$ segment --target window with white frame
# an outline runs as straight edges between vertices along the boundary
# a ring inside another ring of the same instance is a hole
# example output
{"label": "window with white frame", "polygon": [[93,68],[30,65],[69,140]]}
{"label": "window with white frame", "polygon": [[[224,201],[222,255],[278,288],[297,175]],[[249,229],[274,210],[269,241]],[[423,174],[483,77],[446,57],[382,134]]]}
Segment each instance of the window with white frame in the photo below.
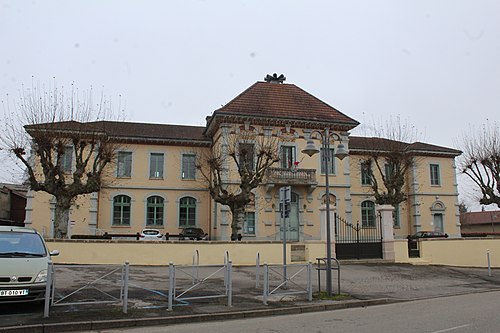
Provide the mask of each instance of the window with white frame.
{"label": "window with white frame", "polygon": [[400,219],[400,213],[399,208],[400,208],[399,204],[395,204],[397,205],[394,205],[393,218],[393,227],[398,228],[400,228],[401,224]]}
{"label": "window with white frame", "polygon": [[375,221],[375,204],[371,201],[363,201],[361,204],[362,227],[374,227],[376,226]]}
{"label": "window with white frame", "polygon": [[252,192],[252,194],[250,194],[250,201],[246,206],[246,210],[244,216],[243,230],[243,234],[250,235],[255,235],[256,230],[255,229],[255,220],[256,216],[255,211],[255,196]]}
{"label": "window with white frame", "polygon": [[112,224],[115,226],[130,226],[131,206],[131,198],[126,195],[119,195],[114,197],[113,202],[113,219]]}
{"label": "window with white frame", "polygon": [[164,199],[159,196],[152,196],[147,199],[147,207],[146,226],[163,226],[164,222]]}
{"label": "window with white frame", "polygon": [[164,163],[164,154],[162,153],[150,153],[150,173],[149,177],[152,179],[162,179],[163,177]]}
{"label": "window with white frame", "polygon": [[247,170],[252,170],[252,172],[255,168],[254,161],[254,144],[248,143],[239,143],[239,161],[240,167],[246,167]]}
{"label": "window with white frame", "polygon": [[196,203],[196,199],[191,197],[182,197],[179,202],[179,227],[191,227],[196,225],[196,210],[197,206]]}
{"label": "window with white frame", "polygon": [[392,164],[386,163],[384,168],[385,170],[385,177],[387,181],[391,181],[392,177],[393,179],[394,168]]}
{"label": "window with white frame", "polygon": [[182,157],[182,168],[181,173],[182,179],[195,179],[196,159],[196,155],[194,154],[183,154]]}
{"label": "window with white frame", "polygon": [[119,151],[117,159],[118,159],[117,164],[117,177],[131,177],[132,161],[132,152]]}
{"label": "window with white frame", "polygon": [[321,173],[324,174],[326,173],[326,165],[328,165],[328,173],[331,174],[335,174],[335,166],[334,149],[332,148],[328,149],[328,154],[326,149],[322,148],[320,149],[321,167]]}
{"label": "window with white frame", "polygon": [[439,165],[437,164],[430,164],[430,175],[431,185],[440,185],[440,174]]}
{"label": "window with white frame", "polygon": [[249,235],[255,235],[255,212],[245,212],[244,219],[244,226],[243,230],[244,234]]}
{"label": "window with white frame", "polygon": [[361,184],[364,185],[372,185],[372,178],[373,174],[372,172],[371,165],[370,161],[365,161],[361,162]]}
{"label": "window with white frame", "polygon": [[64,149],[63,153],[60,157],[60,170],[65,173],[71,173],[72,169],[73,151],[73,147],[71,146],[65,146]]}
{"label": "window with white frame", "polygon": [[283,145],[280,149],[280,162],[281,168],[292,168],[294,165],[295,160],[296,162],[296,157],[295,146],[287,146]]}

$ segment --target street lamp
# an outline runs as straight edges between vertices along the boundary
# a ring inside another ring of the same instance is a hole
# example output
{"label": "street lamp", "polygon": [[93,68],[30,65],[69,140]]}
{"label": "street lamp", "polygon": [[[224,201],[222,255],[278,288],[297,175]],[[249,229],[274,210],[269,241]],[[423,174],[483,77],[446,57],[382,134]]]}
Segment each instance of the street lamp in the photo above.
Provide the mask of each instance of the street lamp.
{"label": "street lamp", "polygon": [[324,153],[323,156],[325,163],[325,169],[326,215],[327,248],[326,267],[326,290],[328,296],[332,296],[332,282],[331,261],[332,257],[331,246],[331,230],[330,207],[329,171],[330,151],[330,137],[336,139],[340,142],[334,155],[341,160],[348,156],[348,152],[342,143],[339,135],[333,132],[330,133],[329,128],[325,128],[323,132],[316,130],[311,131],[309,139],[307,140],[306,147],[301,151],[311,157],[321,151],[316,148],[313,140],[312,139],[312,134],[315,133],[319,134],[322,140],[322,145]]}

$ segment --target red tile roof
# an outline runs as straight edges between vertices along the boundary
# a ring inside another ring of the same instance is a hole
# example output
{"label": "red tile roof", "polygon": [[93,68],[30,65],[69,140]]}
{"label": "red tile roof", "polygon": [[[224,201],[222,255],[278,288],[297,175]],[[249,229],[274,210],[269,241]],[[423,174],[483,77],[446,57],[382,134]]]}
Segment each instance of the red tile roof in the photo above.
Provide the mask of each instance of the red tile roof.
{"label": "red tile roof", "polygon": [[196,144],[209,145],[211,140],[203,135],[204,127],[197,126],[173,125],[129,122],[107,121],[99,121],[86,123],[82,123],[74,121],[47,124],[29,125],[25,127],[28,131],[36,129],[59,131],[104,131],[111,136],[121,140],[140,142],[146,141],[151,142],[153,141],[179,143],[183,142],[187,143]]}
{"label": "red tile roof", "polygon": [[476,225],[487,224],[491,225],[492,224],[500,224],[500,211],[493,211],[471,212],[466,212],[461,214],[460,220],[462,225]]}
{"label": "red tile roof", "polygon": [[257,82],[251,86],[224,106],[214,112],[213,116],[222,115],[252,116],[256,117],[277,118],[334,123],[347,125],[350,130],[360,123],[293,84],[283,84],[263,82]]}
{"label": "red tile roof", "polygon": [[419,142],[411,143],[411,144],[383,138],[350,136],[349,139],[349,151],[353,154],[361,154],[365,151],[381,150],[381,151],[393,149],[407,149],[416,153],[426,155],[448,155],[457,156],[461,154],[461,151],[454,149],[430,144]]}

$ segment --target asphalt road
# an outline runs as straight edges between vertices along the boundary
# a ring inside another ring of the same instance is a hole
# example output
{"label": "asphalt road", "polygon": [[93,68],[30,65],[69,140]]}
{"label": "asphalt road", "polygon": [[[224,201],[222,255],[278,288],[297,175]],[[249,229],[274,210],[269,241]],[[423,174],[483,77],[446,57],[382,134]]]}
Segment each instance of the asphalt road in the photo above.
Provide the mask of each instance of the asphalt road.
{"label": "asphalt road", "polygon": [[213,333],[253,332],[265,333],[344,332],[380,332],[389,333],[412,332],[430,332],[434,333],[453,332],[459,333],[472,332],[500,332],[500,317],[498,313],[500,309],[500,291],[490,292],[435,298],[362,308],[357,308],[342,310],[239,320],[231,320],[220,322],[211,322],[165,326],[156,326],[126,329],[117,329],[93,331],[103,333],[113,333],[124,332],[131,333],[146,332],[157,333],[161,332],[178,333],[198,332]]}

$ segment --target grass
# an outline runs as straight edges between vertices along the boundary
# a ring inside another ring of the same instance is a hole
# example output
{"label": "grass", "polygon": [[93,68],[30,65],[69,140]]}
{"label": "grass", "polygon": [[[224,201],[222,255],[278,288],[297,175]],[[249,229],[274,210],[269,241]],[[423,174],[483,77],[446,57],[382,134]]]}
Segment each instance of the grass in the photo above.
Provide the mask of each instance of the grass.
{"label": "grass", "polygon": [[326,292],[322,291],[318,293],[316,293],[312,296],[317,299],[324,300],[330,300],[339,301],[349,299],[351,298],[351,296],[347,294],[333,294],[332,296],[328,296]]}

